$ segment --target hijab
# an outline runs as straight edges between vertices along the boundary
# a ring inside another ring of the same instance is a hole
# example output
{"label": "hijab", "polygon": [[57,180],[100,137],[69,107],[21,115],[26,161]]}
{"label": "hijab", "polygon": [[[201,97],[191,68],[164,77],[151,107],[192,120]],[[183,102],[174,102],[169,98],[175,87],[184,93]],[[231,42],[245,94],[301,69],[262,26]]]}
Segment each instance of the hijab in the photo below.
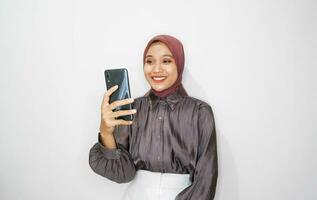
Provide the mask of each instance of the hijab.
{"label": "hijab", "polygon": [[158,35],[154,37],[148,42],[143,55],[143,64],[144,66],[145,62],[146,55],[151,45],[155,42],[161,42],[165,44],[169,49],[171,52],[176,63],[178,75],[177,79],[172,86],[162,91],[156,91],[155,89],[151,88],[147,93],[151,92],[151,91],[157,96],[162,98],[170,95],[178,90],[184,96],[188,96],[187,93],[182,84],[182,77],[184,66],[185,57],[184,56],[184,49],[182,43],[176,38],[172,36],[168,35]]}

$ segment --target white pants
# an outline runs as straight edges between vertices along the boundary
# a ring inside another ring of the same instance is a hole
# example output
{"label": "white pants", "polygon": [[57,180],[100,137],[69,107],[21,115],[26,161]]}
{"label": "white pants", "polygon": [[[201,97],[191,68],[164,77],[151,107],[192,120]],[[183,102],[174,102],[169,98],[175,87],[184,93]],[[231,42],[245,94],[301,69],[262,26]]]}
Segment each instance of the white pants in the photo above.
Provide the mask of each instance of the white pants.
{"label": "white pants", "polygon": [[177,195],[184,189],[192,184],[189,178],[189,174],[181,174],[167,173],[153,172],[145,170],[138,170],[135,177],[127,188],[122,200],[174,200]]}

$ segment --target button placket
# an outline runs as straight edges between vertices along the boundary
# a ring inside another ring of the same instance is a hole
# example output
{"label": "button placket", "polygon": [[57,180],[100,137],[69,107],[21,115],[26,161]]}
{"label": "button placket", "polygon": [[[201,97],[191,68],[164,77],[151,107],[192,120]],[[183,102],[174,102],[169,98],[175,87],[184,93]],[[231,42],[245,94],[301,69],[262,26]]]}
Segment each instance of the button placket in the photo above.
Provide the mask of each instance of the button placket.
{"label": "button placket", "polygon": [[163,148],[162,150],[163,145],[162,144],[161,135],[163,131],[163,118],[166,106],[166,105],[163,101],[162,104],[160,106],[160,110],[158,118],[159,124],[159,131],[157,136],[159,140],[160,148],[158,151],[158,153],[157,160],[160,161],[162,160],[162,154]]}
{"label": "button placket", "polygon": [[[159,131],[157,136],[159,140],[159,143],[161,144],[161,142],[160,138],[161,139],[162,125],[162,117],[160,116],[157,118],[159,119],[160,127]],[[159,155],[158,157],[157,155],[157,160],[160,161],[161,159],[161,155],[160,157],[161,151],[158,151]],[[161,146],[163,145],[160,145],[160,147]]]}
{"label": "button placket", "polygon": [[[160,122],[161,123],[162,120],[162,117],[160,115],[158,118]],[[159,138],[157,139],[160,139],[161,131],[159,132],[157,137]],[[160,123],[160,126],[162,125],[161,124]],[[161,130],[161,126],[160,128]]]}

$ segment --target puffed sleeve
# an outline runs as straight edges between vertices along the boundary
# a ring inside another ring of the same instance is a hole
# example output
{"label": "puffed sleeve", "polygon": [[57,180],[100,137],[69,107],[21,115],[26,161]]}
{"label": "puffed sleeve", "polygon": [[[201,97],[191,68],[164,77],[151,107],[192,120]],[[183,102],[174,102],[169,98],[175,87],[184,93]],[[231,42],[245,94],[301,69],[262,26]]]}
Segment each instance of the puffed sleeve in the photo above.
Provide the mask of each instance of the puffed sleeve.
{"label": "puffed sleeve", "polygon": [[216,141],[216,137],[215,124],[212,108],[208,105],[201,106],[199,112],[199,137],[198,155],[191,185],[184,189],[182,192],[177,195],[176,200],[210,200],[214,199],[216,188],[218,173],[217,147]]}
{"label": "puffed sleeve", "polygon": [[117,145],[117,149],[109,149],[102,145],[101,141],[100,132],[98,134],[98,142],[90,149],[89,156],[89,164],[91,168],[94,172],[115,182],[120,183],[126,183],[132,180],[136,173],[136,169],[133,161],[129,152],[129,139],[131,131],[131,125],[120,125],[115,127],[114,134],[115,140]]}

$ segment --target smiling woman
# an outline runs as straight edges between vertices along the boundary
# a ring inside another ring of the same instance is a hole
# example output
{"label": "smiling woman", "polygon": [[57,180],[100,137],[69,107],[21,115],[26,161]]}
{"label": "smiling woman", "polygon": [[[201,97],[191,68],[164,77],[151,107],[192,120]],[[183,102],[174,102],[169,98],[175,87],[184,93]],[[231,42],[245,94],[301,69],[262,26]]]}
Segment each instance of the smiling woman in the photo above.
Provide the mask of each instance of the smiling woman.
{"label": "smiling woman", "polygon": [[[168,96],[170,94],[174,92],[178,89],[183,94],[187,96],[187,93],[183,87],[181,82],[185,59],[184,54],[184,49],[182,44],[179,40],[174,37],[167,35],[158,35],[150,40],[147,45],[145,49],[143,54],[144,72],[145,76],[151,87],[152,92],[156,95],[160,97]],[[153,84],[158,82],[162,76],[167,79],[163,84]],[[154,80],[158,80],[157,82]]]}
{"label": "smiling woman", "polygon": [[161,42],[156,42],[152,44],[148,50],[145,60],[144,69],[144,74],[152,89],[158,92],[159,92],[171,87],[177,79],[178,74],[177,71],[177,67],[174,59],[171,52],[165,44]]}
{"label": "smiling woman", "polygon": [[[217,150],[215,124],[211,106],[204,101],[188,96],[181,82],[184,65],[184,51],[181,42],[173,36],[165,35],[158,35],[149,41],[144,51],[143,58],[143,68],[145,77],[151,88],[144,96],[136,98],[133,103],[133,110],[123,111],[112,111],[116,106],[131,103],[129,99],[109,103],[109,97],[117,88],[111,88],[105,94],[102,106],[102,117],[98,141],[90,150],[89,163],[94,172],[100,175],[118,183],[124,183],[132,181],[124,195],[123,200],[147,200],[152,199],[159,200],[212,200],[215,194],[218,174]],[[130,122],[113,118],[121,115],[135,114],[134,121]]]}

